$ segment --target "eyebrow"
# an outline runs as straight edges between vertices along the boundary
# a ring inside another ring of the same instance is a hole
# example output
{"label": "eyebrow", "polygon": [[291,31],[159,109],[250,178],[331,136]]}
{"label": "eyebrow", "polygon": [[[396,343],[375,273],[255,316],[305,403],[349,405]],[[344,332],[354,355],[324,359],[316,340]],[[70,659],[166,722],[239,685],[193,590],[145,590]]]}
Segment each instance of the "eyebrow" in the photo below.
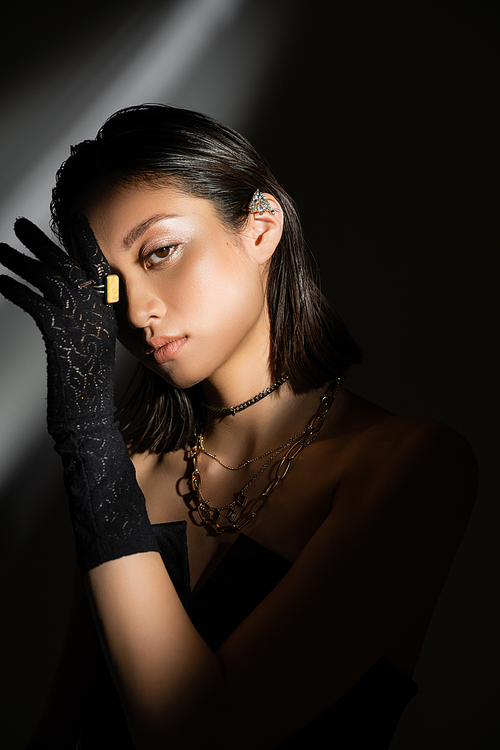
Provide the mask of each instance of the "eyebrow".
{"label": "eyebrow", "polygon": [[135,241],[141,237],[152,225],[162,220],[167,219],[178,218],[178,214],[159,214],[152,216],[135,226],[122,240],[122,245],[125,249],[129,249]]}

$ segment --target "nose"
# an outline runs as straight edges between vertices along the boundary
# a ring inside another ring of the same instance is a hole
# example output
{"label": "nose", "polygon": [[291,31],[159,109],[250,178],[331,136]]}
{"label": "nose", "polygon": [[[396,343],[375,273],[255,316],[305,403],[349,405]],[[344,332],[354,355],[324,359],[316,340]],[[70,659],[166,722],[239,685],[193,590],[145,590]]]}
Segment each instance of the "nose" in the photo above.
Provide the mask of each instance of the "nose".
{"label": "nose", "polygon": [[142,329],[164,317],[166,310],[166,305],[150,286],[146,284],[141,284],[138,280],[126,283],[127,321],[132,328]]}

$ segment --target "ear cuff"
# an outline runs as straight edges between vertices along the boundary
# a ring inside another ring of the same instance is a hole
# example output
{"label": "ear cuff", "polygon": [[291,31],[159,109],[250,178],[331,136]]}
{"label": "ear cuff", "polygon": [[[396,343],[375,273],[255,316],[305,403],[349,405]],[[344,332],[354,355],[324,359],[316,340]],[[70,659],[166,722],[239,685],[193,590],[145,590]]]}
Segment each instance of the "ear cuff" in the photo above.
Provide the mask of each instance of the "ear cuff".
{"label": "ear cuff", "polygon": [[258,188],[254,193],[247,209],[249,213],[258,213],[262,216],[264,212],[270,212],[273,216],[278,209],[274,209],[271,205],[268,199],[266,199],[262,192]]}

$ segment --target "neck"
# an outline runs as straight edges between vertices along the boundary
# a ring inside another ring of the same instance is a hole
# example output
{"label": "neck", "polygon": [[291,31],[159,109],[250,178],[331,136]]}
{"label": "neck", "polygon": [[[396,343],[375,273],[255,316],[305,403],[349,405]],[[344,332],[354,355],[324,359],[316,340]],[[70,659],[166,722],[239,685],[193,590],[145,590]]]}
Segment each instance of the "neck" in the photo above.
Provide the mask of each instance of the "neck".
{"label": "neck", "polygon": [[[292,391],[287,381],[278,389],[258,402],[235,414],[221,417],[208,411],[204,434],[206,447],[211,451],[221,455],[234,463],[240,463],[252,456],[279,445],[302,430],[318,408],[319,400],[327,385],[304,394],[295,395]],[[245,400],[259,392],[271,382],[269,378],[254,394],[244,393],[239,397]]]}
{"label": "neck", "polygon": [[[279,445],[301,430],[319,407],[319,399],[327,386],[299,395],[294,394],[287,381],[271,394],[234,415],[221,416],[208,411],[205,429],[206,446],[210,450],[226,457],[234,463],[240,463],[252,456]],[[238,356],[234,356],[202,384],[203,400],[214,407],[226,407],[238,405],[250,399],[274,382],[269,371],[270,339],[268,333],[252,343],[252,357],[247,356],[248,347]]]}

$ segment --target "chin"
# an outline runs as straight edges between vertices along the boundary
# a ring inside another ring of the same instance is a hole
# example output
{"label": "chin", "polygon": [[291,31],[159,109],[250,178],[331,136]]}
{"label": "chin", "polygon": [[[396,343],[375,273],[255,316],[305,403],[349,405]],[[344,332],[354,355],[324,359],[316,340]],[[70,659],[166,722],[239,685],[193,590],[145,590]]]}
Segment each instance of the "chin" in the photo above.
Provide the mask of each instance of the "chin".
{"label": "chin", "polygon": [[141,358],[140,361],[149,369],[156,374],[172,387],[181,390],[186,390],[202,382],[206,378],[202,377],[191,376],[187,373],[179,372],[179,368],[171,368],[165,369],[153,362],[152,364],[147,359]]}

